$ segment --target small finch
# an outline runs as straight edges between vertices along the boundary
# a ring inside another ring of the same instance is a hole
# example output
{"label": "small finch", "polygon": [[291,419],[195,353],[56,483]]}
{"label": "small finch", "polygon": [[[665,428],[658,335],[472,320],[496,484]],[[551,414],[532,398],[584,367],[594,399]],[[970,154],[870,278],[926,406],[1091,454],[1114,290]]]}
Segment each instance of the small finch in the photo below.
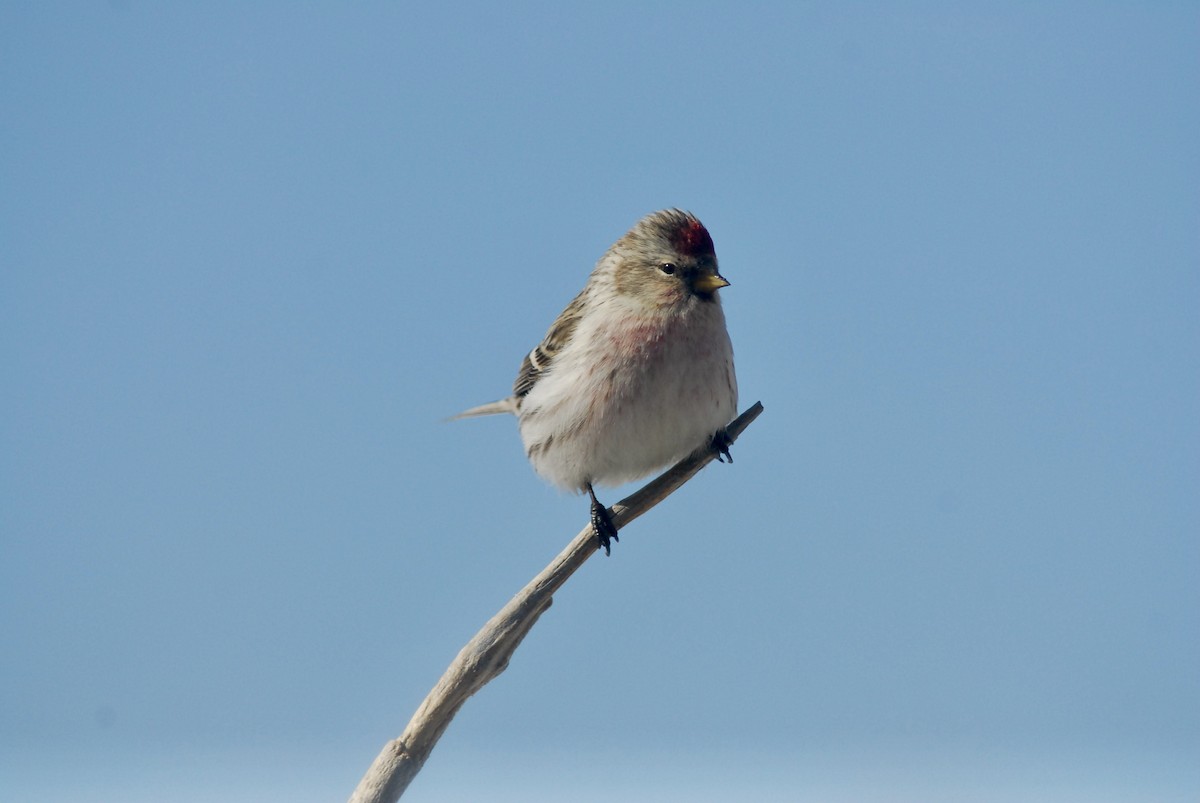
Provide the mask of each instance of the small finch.
{"label": "small finch", "polygon": [[591,520],[599,547],[610,553],[610,541],[619,540],[610,512],[597,500],[593,485],[615,485],[639,479],[702,448],[713,448],[731,460],[725,427],[736,414],[737,392],[732,350],[717,290],[731,284],[719,274],[713,243],[707,229],[690,213],[673,209],[649,214],[609,248],[593,270],[585,287],[556,319],[541,342],[523,360],[510,397],[462,412],[457,418],[509,413],[517,416],[526,454],[538,474],[560,488],[590,494]]}

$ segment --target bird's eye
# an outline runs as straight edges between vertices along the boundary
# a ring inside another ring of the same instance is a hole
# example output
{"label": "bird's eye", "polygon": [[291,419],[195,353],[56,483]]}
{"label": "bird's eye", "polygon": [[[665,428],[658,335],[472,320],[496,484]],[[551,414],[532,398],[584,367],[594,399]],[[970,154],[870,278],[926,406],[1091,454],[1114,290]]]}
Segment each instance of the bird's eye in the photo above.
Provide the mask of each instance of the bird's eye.
{"label": "bird's eye", "polygon": [[668,262],[660,264],[660,268],[664,274],[671,275],[676,272],[676,265],[673,263]]}

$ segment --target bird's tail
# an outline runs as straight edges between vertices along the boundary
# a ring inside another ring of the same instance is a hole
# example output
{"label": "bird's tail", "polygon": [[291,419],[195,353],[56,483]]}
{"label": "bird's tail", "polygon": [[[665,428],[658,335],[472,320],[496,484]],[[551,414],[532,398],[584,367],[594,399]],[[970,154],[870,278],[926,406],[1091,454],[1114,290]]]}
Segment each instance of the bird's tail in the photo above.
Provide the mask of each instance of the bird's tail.
{"label": "bird's tail", "polygon": [[469,409],[451,417],[448,421],[499,414],[517,414],[516,398],[510,397],[505,399],[492,402]]}

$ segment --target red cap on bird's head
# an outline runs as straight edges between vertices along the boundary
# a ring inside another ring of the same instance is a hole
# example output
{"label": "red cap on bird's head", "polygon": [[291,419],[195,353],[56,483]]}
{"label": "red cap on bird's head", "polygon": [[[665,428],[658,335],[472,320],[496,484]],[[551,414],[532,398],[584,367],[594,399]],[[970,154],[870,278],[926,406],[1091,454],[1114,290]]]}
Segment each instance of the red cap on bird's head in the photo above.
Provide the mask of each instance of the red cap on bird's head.
{"label": "red cap on bird's head", "polygon": [[698,258],[705,256],[715,256],[715,248],[711,237],[706,228],[697,220],[689,215],[670,235],[671,245],[682,255]]}

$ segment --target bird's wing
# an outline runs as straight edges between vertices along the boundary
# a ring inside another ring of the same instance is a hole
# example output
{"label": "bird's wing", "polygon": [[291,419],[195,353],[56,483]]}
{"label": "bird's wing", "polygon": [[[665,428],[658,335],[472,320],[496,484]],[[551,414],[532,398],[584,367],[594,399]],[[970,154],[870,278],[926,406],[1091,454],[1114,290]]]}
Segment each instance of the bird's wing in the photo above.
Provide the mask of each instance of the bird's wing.
{"label": "bird's wing", "polygon": [[522,363],[513,387],[514,399],[519,400],[526,396],[538,381],[551,367],[555,357],[570,340],[581,318],[585,303],[584,299],[587,292],[586,287],[566,308],[554,322],[540,344],[527,354]]}

